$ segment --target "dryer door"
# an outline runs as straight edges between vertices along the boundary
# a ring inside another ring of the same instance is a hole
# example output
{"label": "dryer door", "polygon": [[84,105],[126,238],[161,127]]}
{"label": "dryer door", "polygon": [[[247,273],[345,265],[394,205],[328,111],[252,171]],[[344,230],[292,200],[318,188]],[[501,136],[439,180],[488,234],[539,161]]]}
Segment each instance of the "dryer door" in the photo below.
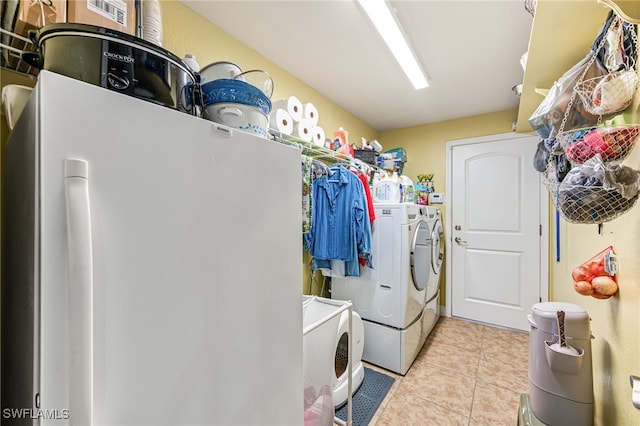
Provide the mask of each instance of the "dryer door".
{"label": "dryer door", "polygon": [[441,245],[440,238],[443,233],[443,228],[442,223],[439,219],[435,221],[431,237],[432,245],[431,252],[431,266],[434,273],[438,274],[440,271],[444,256],[444,254],[441,250]]}
{"label": "dryer door", "polygon": [[410,255],[410,265],[413,284],[417,290],[421,291],[425,289],[429,280],[430,270],[430,264],[431,248],[432,242],[430,236],[430,231],[426,221],[420,220],[410,227],[413,231]]}

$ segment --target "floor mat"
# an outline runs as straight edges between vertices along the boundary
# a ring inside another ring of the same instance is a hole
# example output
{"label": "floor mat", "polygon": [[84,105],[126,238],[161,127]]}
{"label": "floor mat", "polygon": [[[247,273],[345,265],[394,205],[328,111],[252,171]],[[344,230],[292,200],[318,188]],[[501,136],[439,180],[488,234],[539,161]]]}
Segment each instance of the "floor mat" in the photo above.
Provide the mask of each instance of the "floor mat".
{"label": "floor mat", "polygon": [[[356,393],[352,396],[352,422],[353,426],[364,426],[368,425],[383,400],[394,382],[394,378],[366,367],[362,384]],[[346,403],[336,411],[334,414],[345,422],[347,418],[347,405]]]}

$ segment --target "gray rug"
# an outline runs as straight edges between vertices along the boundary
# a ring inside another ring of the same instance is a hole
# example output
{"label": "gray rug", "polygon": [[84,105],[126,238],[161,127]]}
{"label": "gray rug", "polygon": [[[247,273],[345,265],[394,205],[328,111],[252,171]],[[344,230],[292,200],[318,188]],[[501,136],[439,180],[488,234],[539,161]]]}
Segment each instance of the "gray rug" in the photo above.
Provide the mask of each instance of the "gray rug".
{"label": "gray rug", "polygon": [[[394,378],[366,367],[362,384],[356,393],[352,396],[352,422],[353,426],[366,426],[370,422],[395,380]],[[347,405],[346,403],[336,410],[335,415],[344,421],[347,419]]]}

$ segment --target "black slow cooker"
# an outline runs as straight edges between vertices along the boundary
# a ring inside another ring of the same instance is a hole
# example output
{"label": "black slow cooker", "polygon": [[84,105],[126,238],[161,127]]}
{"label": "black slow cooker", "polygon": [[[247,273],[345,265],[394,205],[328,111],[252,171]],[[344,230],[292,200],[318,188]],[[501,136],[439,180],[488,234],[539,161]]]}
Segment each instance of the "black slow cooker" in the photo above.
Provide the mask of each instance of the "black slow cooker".
{"label": "black slow cooker", "polygon": [[90,25],[73,23],[57,23],[44,26],[38,30],[31,30],[29,35],[37,47],[37,52],[24,52],[21,57],[30,65],[99,86],[187,113],[196,115],[198,109],[194,104],[197,77],[181,59],[164,49],[137,37],[114,30]]}

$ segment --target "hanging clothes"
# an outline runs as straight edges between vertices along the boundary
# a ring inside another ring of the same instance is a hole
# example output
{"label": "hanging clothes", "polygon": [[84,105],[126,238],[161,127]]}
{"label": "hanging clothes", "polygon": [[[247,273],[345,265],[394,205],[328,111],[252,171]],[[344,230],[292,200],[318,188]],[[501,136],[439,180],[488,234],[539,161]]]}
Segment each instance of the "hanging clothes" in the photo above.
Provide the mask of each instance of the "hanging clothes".
{"label": "hanging clothes", "polygon": [[359,178],[363,185],[365,198],[367,203],[367,208],[369,216],[369,220],[371,224],[375,219],[375,210],[373,205],[373,201],[369,184],[369,179],[367,175],[360,171],[354,171],[357,177]]}
{"label": "hanging clothes", "polygon": [[328,176],[324,176],[314,180],[313,187],[314,201],[312,207],[312,223],[311,232],[305,235],[305,249],[308,249],[313,257],[312,269],[331,269],[331,260],[339,260],[344,261],[344,276],[360,276],[358,259],[363,258],[367,266],[372,267],[371,238],[371,229],[362,182],[358,177],[342,166],[330,166]]}
{"label": "hanging clothes", "polygon": [[312,157],[303,156],[301,156],[302,176],[302,230],[303,234],[310,232],[312,220],[312,184],[314,171],[314,167],[313,165],[314,161]]}
{"label": "hanging clothes", "polygon": [[[362,171],[358,170],[353,170],[353,172],[359,179],[362,183],[366,202],[370,225],[374,223],[375,217],[375,211],[372,198],[368,177]],[[367,266],[367,260],[361,257],[359,259],[359,264],[362,266]]]}

